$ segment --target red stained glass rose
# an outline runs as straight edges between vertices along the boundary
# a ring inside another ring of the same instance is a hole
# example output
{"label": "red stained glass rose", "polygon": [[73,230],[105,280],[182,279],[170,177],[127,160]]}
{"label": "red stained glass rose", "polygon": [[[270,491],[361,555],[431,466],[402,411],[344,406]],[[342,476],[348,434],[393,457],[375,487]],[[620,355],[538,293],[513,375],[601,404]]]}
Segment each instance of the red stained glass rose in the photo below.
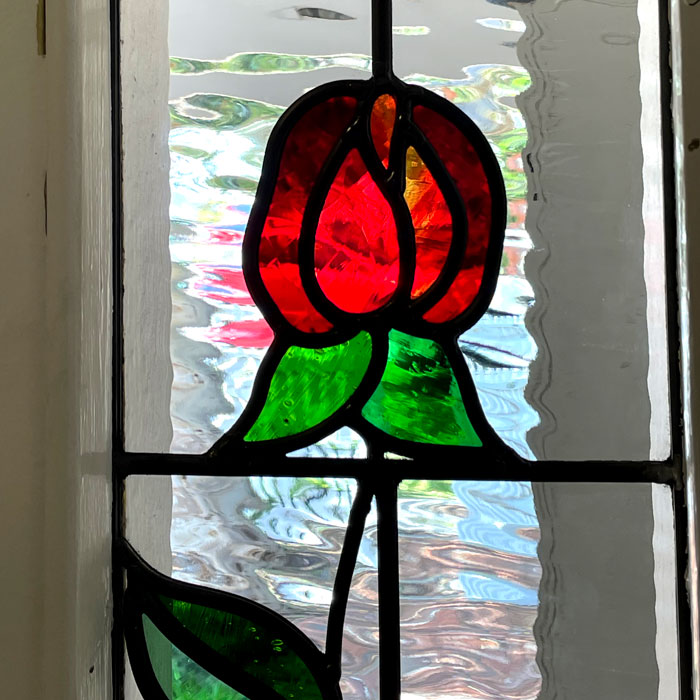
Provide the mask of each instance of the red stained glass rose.
{"label": "red stained glass rose", "polygon": [[324,334],[345,323],[349,317],[366,317],[387,327],[399,327],[402,321],[429,327],[447,323],[466,328],[482,313],[495,285],[503,232],[501,177],[488,174],[495,161],[478,129],[453,105],[454,118],[445,116],[445,107],[436,107],[431,93],[413,87],[409,97],[383,93],[370,100],[345,83],[345,94],[320,98],[291,123],[284,122],[273,135],[264,170],[275,172],[270,185],[259,192],[245,239],[244,269],[250,292],[275,330],[286,327],[305,334]]}

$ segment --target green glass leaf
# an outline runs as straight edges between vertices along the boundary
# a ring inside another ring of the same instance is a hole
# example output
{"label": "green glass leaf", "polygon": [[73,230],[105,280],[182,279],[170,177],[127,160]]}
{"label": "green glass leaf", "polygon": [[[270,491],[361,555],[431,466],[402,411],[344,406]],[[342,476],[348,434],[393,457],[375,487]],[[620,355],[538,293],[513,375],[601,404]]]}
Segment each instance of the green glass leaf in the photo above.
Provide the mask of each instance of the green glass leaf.
{"label": "green glass leaf", "polygon": [[350,340],[338,345],[322,348],[308,348],[293,346],[286,351],[274,373],[263,409],[244,439],[249,442],[266,440],[295,435],[318,425],[339,410],[358,388],[368,368],[372,350],[371,336],[363,331]]}
{"label": "green glass leaf", "polygon": [[149,658],[159,684],[168,700],[249,700],[241,694],[209,673],[185,654],[167,639],[147,616],[143,614],[142,618]]}
{"label": "green glass leaf", "polygon": [[243,616],[160,595],[161,601],[167,606],[180,623],[208,646],[231,662],[232,666],[260,681],[288,700],[322,700],[322,694],[309,668],[284,638],[284,631],[270,629],[261,624],[252,622]]}
{"label": "green glass leaf", "polygon": [[330,670],[325,656],[302,631],[276,612],[240,596],[175,580],[149,568],[136,553],[127,549],[131,561],[124,605],[125,636],[135,680],[145,700],[163,696],[169,700],[341,700],[336,673]]}
{"label": "green glass leaf", "polygon": [[388,434],[397,438],[423,443],[463,446],[482,446],[481,441],[474,430],[467,415],[456,378],[443,348],[434,341],[409,335],[393,329],[389,335],[389,348],[387,365],[378,387],[363,409],[362,414],[367,421]]}

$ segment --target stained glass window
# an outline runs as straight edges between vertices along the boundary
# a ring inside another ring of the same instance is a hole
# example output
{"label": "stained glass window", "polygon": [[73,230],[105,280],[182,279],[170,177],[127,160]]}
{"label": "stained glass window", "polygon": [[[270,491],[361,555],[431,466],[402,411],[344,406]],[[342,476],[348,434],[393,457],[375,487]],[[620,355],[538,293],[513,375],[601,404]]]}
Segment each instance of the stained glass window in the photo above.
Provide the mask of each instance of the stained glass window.
{"label": "stained glass window", "polygon": [[[547,590],[566,601],[567,568],[552,574],[557,559],[545,523],[574,532],[591,489],[601,488],[591,518],[615,519],[607,496],[615,495],[621,516],[641,519],[633,535],[620,528],[620,563],[644,580],[625,615],[642,620],[638,636],[648,639],[662,623],[654,609],[658,551],[673,545],[673,536],[651,542],[671,511],[671,485],[679,483],[679,464],[667,455],[678,435],[669,428],[667,339],[662,283],[652,290],[636,246],[620,275],[647,289],[650,302],[633,297],[626,314],[631,345],[615,356],[624,380],[648,393],[629,410],[629,440],[599,436],[601,461],[595,445],[550,460],[540,436],[563,415],[547,415],[546,382],[533,371],[544,349],[525,320],[534,292],[523,269],[545,224],[525,225],[548,192],[537,191],[535,134],[524,129],[522,93],[534,91],[531,74],[518,65],[482,63],[463,67],[464,79],[439,78],[415,71],[430,52],[405,48],[433,31],[431,16],[443,17],[443,5],[424,11],[383,0],[326,7],[282,7],[270,11],[275,19],[323,33],[324,23],[352,26],[347,51],[301,51],[285,36],[279,47],[246,45],[245,37],[216,59],[170,55],[169,211],[167,224],[172,272],[172,441],[148,427],[163,417],[132,408],[154,385],[151,359],[163,350],[163,257],[139,256],[161,232],[167,197],[144,198],[134,174],[162,168],[162,143],[136,150],[124,129],[124,271],[117,269],[118,313],[124,312],[125,341],[117,354],[118,414],[126,419],[115,449],[115,638],[126,643],[115,651],[115,677],[120,693],[126,658],[142,700],[249,699],[534,698],[546,691],[553,638],[547,630]],[[643,246],[652,240],[649,210],[637,185],[622,208],[643,220]],[[523,20],[477,16],[479,32],[523,33]],[[141,98],[125,78],[124,65],[139,65],[138,56],[122,56],[121,91],[126,114]],[[600,266],[628,243],[623,225],[596,252]],[[624,596],[596,580],[595,589],[610,610]],[[281,75],[274,96],[246,78]],[[640,149],[647,157],[660,139],[639,128]],[[131,215],[145,210],[161,212],[152,230]],[[207,91],[191,92],[190,78],[211,80]],[[558,483],[576,482],[575,493],[546,491]],[[163,92],[162,74],[149,88],[148,99]],[[241,27],[255,9],[238,2]],[[588,556],[595,571],[607,549],[600,548]],[[645,177],[646,200],[661,184]],[[241,97],[223,83],[230,78],[240,81]],[[590,204],[590,216],[616,204]],[[569,503],[573,511],[560,518],[558,503]],[[572,230],[588,231],[589,222],[574,222]],[[665,568],[663,586],[676,580]],[[202,10],[192,21],[215,17]],[[571,185],[572,200],[586,199]],[[504,39],[497,51],[515,49]],[[341,75],[324,82],[324,71]],[[611,32],[605,45],[619,45]]]}

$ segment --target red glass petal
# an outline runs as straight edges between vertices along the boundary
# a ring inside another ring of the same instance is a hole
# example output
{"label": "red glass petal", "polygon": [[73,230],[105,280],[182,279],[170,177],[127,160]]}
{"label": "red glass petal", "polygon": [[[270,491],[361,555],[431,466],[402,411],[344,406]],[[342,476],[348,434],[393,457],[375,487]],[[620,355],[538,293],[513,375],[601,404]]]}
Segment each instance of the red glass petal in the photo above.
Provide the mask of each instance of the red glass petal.
{"label": "red glass petal", "polygon": [[433,323],[441,323],[452,320],[464,312],[474,300],[481,285],[488,248],[491,224],[491,194],[485,171],[476,150],[457,127],[450,121],[427,107],[417,105],[414,110],[414,120],[426,136],[451,175],[466,206],[468,221],[468,243],[460,269],[454,281],[442,299],[423,316],[426,320]]}
{"label": "red glass petal", "polygon": [[271,297],[287,320],[298,329],[305,332],[325,332],[333,326],[313,307],[302,286],[298,263],[298,244],[303,216],[311,190],[327,158],[354,115],[356,100],[350,97],[337,97],[320,104],[309,110],[292,129],[285,143],[276,186],[261,236],[259,252],[259,264],[262,280]]}
{"label": "red glass petal", "polygon": [[396,99],[387,93],[377,98],[372,110],[370,122],[370,127],[373,143],[379,157],[385,167],[388,167],[389,159],[390,145],[395,123],[396,115]]}
{"label": "red glass petal", "polygon": [[407,151],[406,160],[406,183],[404,196],[412,216],[416,243],[416,268],[411,297],[416,298],[425,293],[437,279],[447,260],[452,238],[452,217],[441,190],[427,166],[414,148],[410,147]]}
{"label": "red glass petal", "polygon": [[358,151],[352,149],[340,168],[326,198],[316,233],[315,250],[316,277],[323,292],[329,300],[339,308],[350,313],[361,313],[376,310],[389,300],[397,287],[400,269],[398,235],[391,207],[372,178]]}

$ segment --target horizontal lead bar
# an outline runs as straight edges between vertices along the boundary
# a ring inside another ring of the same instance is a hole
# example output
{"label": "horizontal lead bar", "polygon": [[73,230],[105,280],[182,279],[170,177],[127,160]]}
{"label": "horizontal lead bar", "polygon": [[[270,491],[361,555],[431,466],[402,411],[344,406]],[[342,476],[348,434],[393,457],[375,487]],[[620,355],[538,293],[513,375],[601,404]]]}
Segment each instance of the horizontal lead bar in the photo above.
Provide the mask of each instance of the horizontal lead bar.
{"label": "horizontal lead bar", "polygon": [[318,458],[275,456],[242,459],[236,463],[203,455],[132,453],[121,453],[114,456],[115,469],[120,479],[133,475],[169,476],[176,475],[241,477],[260,475],[282,477],[334,477],[372,480],[376,478],[450,480],[610,483],[657,483],[678,486],[682,485],[682,472],[680,466],[669,461],[509,461],[487,456],[476,458],[470,455],[468,464],[454,464],[450,458],[441,462],[423,457],[408,459],[387,457],[366,459],[338,458]]}

